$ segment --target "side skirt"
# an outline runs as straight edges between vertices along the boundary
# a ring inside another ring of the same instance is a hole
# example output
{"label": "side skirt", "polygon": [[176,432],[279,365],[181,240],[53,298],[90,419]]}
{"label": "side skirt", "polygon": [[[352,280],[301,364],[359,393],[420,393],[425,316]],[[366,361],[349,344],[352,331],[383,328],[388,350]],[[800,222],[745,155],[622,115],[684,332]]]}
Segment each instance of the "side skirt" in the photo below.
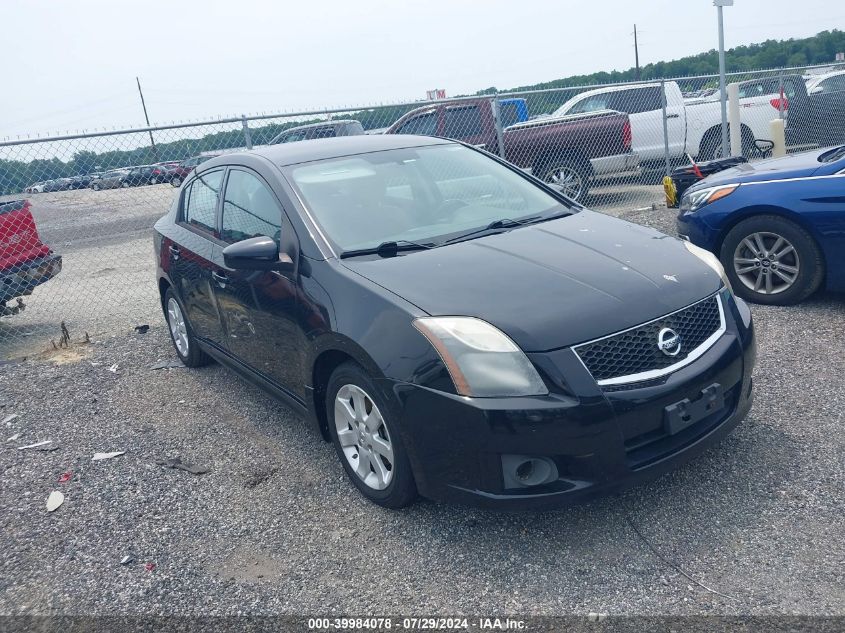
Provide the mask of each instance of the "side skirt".
{"label": "side skirt", "polygon": [[289,406],[299,415],[311,421],[312,415],[310,410],[300,399],[277,384],[269,380],[219,348],[204,341],[198,341],[202,349],[222,365],[232,370],[248,382],[259,387],[272,396]]}

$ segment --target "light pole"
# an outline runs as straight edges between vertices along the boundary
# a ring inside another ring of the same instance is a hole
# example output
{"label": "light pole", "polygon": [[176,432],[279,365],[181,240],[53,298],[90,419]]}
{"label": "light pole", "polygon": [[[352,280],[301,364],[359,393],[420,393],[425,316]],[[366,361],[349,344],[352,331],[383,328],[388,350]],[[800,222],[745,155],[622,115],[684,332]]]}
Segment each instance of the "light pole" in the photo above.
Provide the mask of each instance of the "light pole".
{"label": "light pole", "polygon": [[713,5],[717,7],[718,17],[719,61],[721,116],[722,157],[726,157],[729,153],[729,141],[727,111],[727,101],[725,69],[724,23],[723,18],[723,7],[728,6],[733,6],[735,0],[713,0]]}

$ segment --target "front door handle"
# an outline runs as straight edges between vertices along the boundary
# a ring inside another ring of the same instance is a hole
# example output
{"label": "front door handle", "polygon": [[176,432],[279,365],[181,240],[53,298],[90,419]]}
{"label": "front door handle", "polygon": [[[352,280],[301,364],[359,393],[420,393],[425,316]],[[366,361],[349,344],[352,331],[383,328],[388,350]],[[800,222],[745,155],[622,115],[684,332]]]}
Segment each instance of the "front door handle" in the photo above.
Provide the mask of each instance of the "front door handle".
{"label": "front door handle", "polygon": [[674,114],[669,114],[665,117],[668,119],[672,119],[679,118],[680,115],[676,113]]}
{"label": "front door handle", "polygon": [[217,284],[220,288],[225,288],[226,284],[228,281],[228,277],[224,274],[219,273],[215,271],[212,271],[211,275],[213,279]]}

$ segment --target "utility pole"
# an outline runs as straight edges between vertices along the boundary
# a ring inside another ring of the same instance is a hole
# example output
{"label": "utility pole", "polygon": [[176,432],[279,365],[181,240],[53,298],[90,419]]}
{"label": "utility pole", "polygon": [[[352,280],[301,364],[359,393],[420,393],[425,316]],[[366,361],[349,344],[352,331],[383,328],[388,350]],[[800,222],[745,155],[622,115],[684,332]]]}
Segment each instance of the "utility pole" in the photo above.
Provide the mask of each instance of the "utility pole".
{"label": "utility pole", "polygon": [[717,7],[718,17],[719,61],[721,115],[722,157],[727,157],[730,153],[727,114],[727,103],[724,36],[723,7],[728,6],[733,6],[735,0],[713,0],[713,4]]}
{"label": "utility pole", "polygon": [[638,82],[641,78],[640,73],[640,69],[638,49],[637,28],[636,24],[634,24],[634,39],[635,59],[636,73],[635,77]]}
{"label": "utility pole", "polygon": [[[147,111],[143,94],[140,83],[139,79],[136,75],[136,81],[146,122],[148,128],[151,127]],[[152,151],[154,160],[157,162],[158,157],[152,130],[149,130],[149,134],[150,138]]]}

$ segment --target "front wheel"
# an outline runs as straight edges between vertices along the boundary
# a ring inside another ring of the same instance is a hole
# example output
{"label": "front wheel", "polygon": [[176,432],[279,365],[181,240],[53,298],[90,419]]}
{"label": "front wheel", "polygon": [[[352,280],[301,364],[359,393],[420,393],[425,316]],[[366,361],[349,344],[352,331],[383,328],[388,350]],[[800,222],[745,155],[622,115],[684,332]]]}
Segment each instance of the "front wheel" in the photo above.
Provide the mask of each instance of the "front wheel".
{"label": "front wheel", "polygon": [[98,184],[95,184],[91,186],[94,191],[99,191],[101,190],[101,186]]}
{"label": "front wheel", "polygon": [[174,176],[171,180],[170,182],[172,186],[177,188],[180,187],[182,181],[180,177],[178,176]]}
{"label": "front wheel", "polygon": [[197,367],[209,364],[212,360],[199,346],[188,321],[181,303],[170,287],[165,292],[164,301],[166,318],[172,341],[181,361],[188,367]]}
{"label": "front wheel", "polygon": [[128,188],[130,187],[130,183],[127,181],[123,181],[121,185],[124,188]]}
{"label": "front wheel", "polygon": [[564,159],[554,162],[544,168],[541,177],[545,182],[557,188],[567,197],[577,202],[582,202],[587,197],[590,183],[590,174],[588,169],[580,162],[570,159]]}
{"label": "front wheel", "polygon": [[391,409],[379,396],[374,384],[368,375],[357,364],[347,363],[337,368],[331,376],[327,390],[326,409],[330,435],[341,462],[350,480],[367,499],[384,507],[396,509],[410,505],[418,495],[409,461]]}
{"label": "front wheel", "polygon": [[786,305],[797,303],[807,298],[819,288],[824,276],[824,263],[821,251],[812,236],[798,225],[782,217],[770,215],[761,215],[744,220],[735,226],[727,235],[722,245],[720,258],[735,292],[744,299],[761,304]]}

